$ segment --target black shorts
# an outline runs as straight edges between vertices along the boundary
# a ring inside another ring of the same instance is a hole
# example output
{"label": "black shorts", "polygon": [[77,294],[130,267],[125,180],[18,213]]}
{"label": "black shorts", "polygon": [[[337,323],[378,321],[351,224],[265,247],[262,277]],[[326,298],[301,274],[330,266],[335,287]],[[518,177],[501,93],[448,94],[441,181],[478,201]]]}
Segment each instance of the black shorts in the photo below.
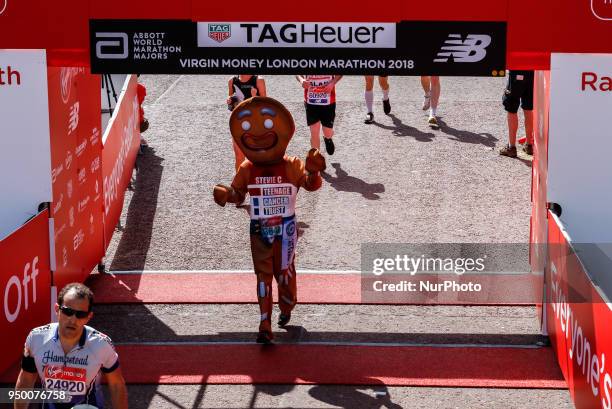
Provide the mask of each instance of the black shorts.
{"label": "black shorts", "polygon": [[510,71],[507,85],[502,100],[504,106],[506,111],[512,113],[517,113],[520,104],[523,110],[533,110],[534,71]]}
{"label": "black shorts", "polygon": [[310,126],[316,124],[317,122],[321,122],[322,126],[329,128],[333,128],[335,118],[335,114],[336,104],[334,103],[327,105],[314,105],[306,103],[305,102],[307,125]]}

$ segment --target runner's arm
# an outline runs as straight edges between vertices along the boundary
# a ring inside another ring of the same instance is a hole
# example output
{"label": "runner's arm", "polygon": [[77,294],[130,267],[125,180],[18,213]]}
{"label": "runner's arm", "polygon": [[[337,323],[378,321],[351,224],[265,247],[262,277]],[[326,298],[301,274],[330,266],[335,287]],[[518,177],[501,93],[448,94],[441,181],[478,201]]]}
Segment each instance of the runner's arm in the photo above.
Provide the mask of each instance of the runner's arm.
{"label": "runner's arm", "polygon": [[290,180],[295,186],[303,188],[308,191],[314,191],[320,188],[322,184],[322,179],[319,172],[325,169],[325,158],[315,149],[311,149],[308,154],[306,161],[306,163],[296,157],[290,157],[288,165],[288,175]]}
{"label": "runner's arm", "polygon": [[239,168],[230,187],[220,184],[215,185],[213,189],[213,195],[215,202],[221,206],[225,206],[226,203],[239,203],[243,201],[248,189],[248,183],[250,172],[250,162],[244,161]]}
{"label": "runner's arm", "polygon": [[303,88],[308,88],[310,84],[308,83],[310,82],[306,81],[304,77],[300,75],[296,75],[295,78],[296,76],[297,81],[301,84]]}
{"label": "runner's arm", "polygon": [[248,191],[248,184],[250,172],[251,167],[250,162],[244,161],[240,166],[231,184],[229,195],[227,201],[231,203],[239,203],[243,201]]}
{"label": "runner's arm", "polygon": [[325,159],[318,150],[313,148],[308,153],[303,170],[305,176],[303,184],[304,189],[308,191],[315,191],[319,189],[322,185],[322,179],[320,172],[324,170],[326,166]]}
{"label": "runner's arm", "polygon": [[340,80],[343,76],[341,75],[334,75],[332,79],[325,87],[326,92],[331,92],[335,86]]}
{"label": "runner's arm", "polygon": [[[23,368],[20,372],[16,383],[15,390],[29,389],[33,388],[35,384],[38,377],[38,375],[35,371],[34,373],[26,371]],[[14,401],[14,409],[27,409],[30,403],[26,401],[18,401],[20,402]]]}
{"label": "runner's arm", "polygon": [[109,391],[111,396],[112,406],[113,409],[128,409],[128,405],[127,390],[126,386],[125,381],[122,375],[121,368],[117,367],[116,369],[111,372],[105,374],[108,386]]}

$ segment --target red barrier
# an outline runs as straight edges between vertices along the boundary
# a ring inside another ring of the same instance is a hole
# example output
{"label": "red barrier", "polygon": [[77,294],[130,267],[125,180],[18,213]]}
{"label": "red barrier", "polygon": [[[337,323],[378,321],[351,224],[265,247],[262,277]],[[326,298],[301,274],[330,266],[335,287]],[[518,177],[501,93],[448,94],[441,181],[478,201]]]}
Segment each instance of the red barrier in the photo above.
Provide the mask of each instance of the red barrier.
{"label": "red barrier", "polygon": [[49,223],[48,212],[44,211],[12,234],[0,242],[0,287],[3,302],[0,314],[0,334],[2,334],[2,347],[3,351],[0,355],[0,373],[7,369],[20,358],[26,336],[32,328],[48,322],[50,315],[50,271],[49,248]]}
{"label": "red barrier", "polygon": [[[535,74],[534,95],[534,153],[532,167],[531,199],[532,205],[532,210],[530,224],[530,263],[534,279],[533,283],[536,293],[543,294],[544,281],[542,275],[545,269],[546,261],[546,247],[548,233],[547,218],[547,198],[546,193],[548,142],[550,75],[550,71],[537,71]],[[542,317],[542,304],[537,304],[538,316]]]}
{"label": "red barrier", "polygon": [[104,205],[104,248],[107,248],[122,211],[125,191],[130,182],[140,143],[139,118],[139,105],[137,95],[137,83],[136,76],[130,76],[125,91],[117,104],[114,115],[109,124],[105,135],[102,156],[103,191]]}
{"label": "red barrier", "polygon": [[[606,364],[606,356],[612,356],[612,329],[609,324],[612,320],[612,309],[597,291],[578,258],[563,233],[556,218],[549,213],[549,259],[546,277],[549,284],[547,294],[548,331],[554,348],[557,354],[559,364],[567,381],[573,401],[578,409],[612,408],[612,374],[610,363]],[[580,302],[580,298],[584,298],[585,302]]]}
{"label": "red barrier", "polygon": [[48,68],[49,106],[49,116],[50,120],[53,202],[51,206],[51,216],[54,220],[54,247],[56,259],[56,267],[54,275],[54,285],[59,288],[70,282],[83,281],[104,255],[102,215],[101,124],[100,76],[88,74],[85,68],[62,68]]}

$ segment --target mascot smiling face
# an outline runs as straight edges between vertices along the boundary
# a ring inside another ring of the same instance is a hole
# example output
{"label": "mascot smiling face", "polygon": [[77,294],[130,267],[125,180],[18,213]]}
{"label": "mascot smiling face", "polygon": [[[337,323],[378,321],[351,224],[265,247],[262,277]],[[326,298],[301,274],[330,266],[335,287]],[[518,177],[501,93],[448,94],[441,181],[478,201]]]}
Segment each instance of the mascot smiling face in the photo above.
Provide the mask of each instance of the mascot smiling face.
{"label": "mascot smiling face", "polygon": [[295,131],[295,123],[289,111],[279,102],[271,98],[257,96],[244,101],[237,106],[232,113],[229,121],[230,131],[234,140],[248,159],[255,164],[268,164],[277,162],[284,157],[287,146]]}

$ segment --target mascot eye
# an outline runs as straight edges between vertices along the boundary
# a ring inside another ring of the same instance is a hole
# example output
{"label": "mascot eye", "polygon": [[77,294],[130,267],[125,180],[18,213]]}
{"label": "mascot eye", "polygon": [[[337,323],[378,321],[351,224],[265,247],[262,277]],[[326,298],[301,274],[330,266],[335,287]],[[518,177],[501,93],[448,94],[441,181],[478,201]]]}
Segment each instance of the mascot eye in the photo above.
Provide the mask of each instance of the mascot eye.
{"label": "mascot eye", "polygon": [[274,127],[274,121],[273,123],[272,119],[266,119],[264,122],[264,126],[266,129],[270,129]]}
{"label": "mascot eye", "polygon": [[251,127],[251,126],[250,122],[247,121],[243,121],[241,125],[242,125],[242,129],[245,131],[248,131]]}

